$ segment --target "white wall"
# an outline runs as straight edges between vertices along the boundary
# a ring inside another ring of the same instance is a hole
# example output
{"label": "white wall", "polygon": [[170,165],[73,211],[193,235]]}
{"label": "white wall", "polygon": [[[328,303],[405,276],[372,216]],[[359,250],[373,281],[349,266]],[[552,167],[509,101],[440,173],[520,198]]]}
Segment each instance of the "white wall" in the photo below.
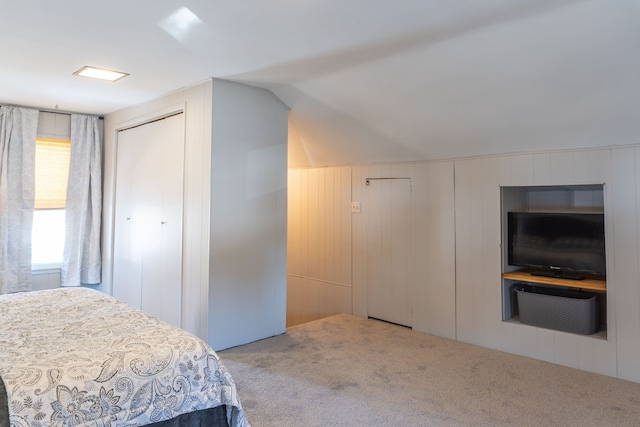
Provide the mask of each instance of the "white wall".
{"label": "white wall", "polygon": [[210,238],[209,309],[208,342],[217,350],[284,333],[286,325],[287,178],[287,108],[269,91],[255,87],[214,79],[213,92],[213,119],[211,161]]}
{"label": "white wall", "polygon": [[69,140],[71,133],[71,115],[64,113],[46,112],[40,111],[38,121],[37,137],[40,138],[50,139]]}
{"label": "white wall", "polygon": [[59,288],[61,283],[61,275],[60,268],[46,268],[32,271],[32,291]]}
{"label": "white wall", "polygon": [[[412,178],[415,246],[414,281],[414,329],[420,331],[584,370],[640,382],[640,235],[640,146],[633,147],[541,152],[462,159],[450,161],[385,165],[352,166],[352,200],[357,200],[365,177],[407,176]],[[501,288],[501,251],[500,186],[566,185],[571,184],[604,184],[608,270],[607,281],[607,338],[578,335],[502,321]],[[366,289],[363,285],[362,250],[363,230],[357,216],[352,215],[351,232],[352,260],[352,314],[366,316]],[[290,173],[291,203],[295,204],[296,193],[313,200],[318,186],[305,184],[298,177],[318,173],[311,171]],[[313,292],[288,302],[288,311],[304,317],[303,309],[313,310]],[[301,208],[299,222],[308,221],[315,213]],[[290,247],[296,247],[306,235],[291,234]],[[332,306],[337,312],[344,303],[336,292]],[[302,261],[289,257],[290,270]],[[302,310],[295,305],[302,299],[306,302]]]}

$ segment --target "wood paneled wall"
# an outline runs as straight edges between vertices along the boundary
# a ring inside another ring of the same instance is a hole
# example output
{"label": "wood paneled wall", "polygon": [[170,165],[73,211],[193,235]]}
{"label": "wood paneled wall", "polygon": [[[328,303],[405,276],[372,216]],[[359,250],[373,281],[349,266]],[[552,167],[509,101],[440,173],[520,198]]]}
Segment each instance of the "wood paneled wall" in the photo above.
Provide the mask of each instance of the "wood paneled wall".
{"label": "wood paneled wall", "polygon": [[[540,152],[399,165],[365,165],[351,167],[352,200],[360,200],[365,178],[401,176],[412,178],[413,227],[415,239],[413,329],[420,331],[563,365],[633,381],[640,382],[640,239],[640,146]],[[571,185],[578,184],[604,184],[604,200],[608,270],[607,283],[607,339],[554,331],[502,320],[501,289],[501,186]],[[367,315],[362,256],[363,227],[357,214],[344,214],[350,210],[350,201],[345,197],[341,215],[351,218],[351,292],[328,292],[318,297],[318,291],[307,282],[318,282],[325,276],[317,255],[311,260],[305,260],[306,254],[321,254],[316,225],[320,214],[326,223],[327,208],[318,210],[317,195],[326,190],[326,168],[322,173],[317,169],[290,172],[289,218],[289,291],[288,312],[297,323],[323,313],[329,314],[342,310],[363,317]],[[305,282],[301,279],[300,266],[305,266]],[[292,228],[293,216],[300,223]]]}
{"label": "wood paneled wall", "polygon": [[617,361],[618,377],[640,382],[640,226],[640,146],[612,150],[609,158],[600,159],[610,164],[611,185],[606,188],[607,204],[610,208],[607,223],[607,254],[608,272],[607,283],[609,298],[609,309],[615,309],[609,316],[609,321],[615,322],[615,335],[612,339],[617,347]]}
{"label": "wood paneled wall", "polygon": [[413,200],[413,222],[415,269],[413,323],[414,330],[448,338],[455,339],[456,331],[455,281],[456,277],[455,267],[454,176],[453,162],[445,161],[420,164],[414,164],[412,170]]}
{"label": "wood paneled wall", "polygon": [[[354,201],[363,201],[362,210],[367,209],[364,191],[367,178],[410,178],[412,189],[411,195],[413,260],[411,260],[408,274],[410,278],[412,299],[412,326],[415,330],[449,338],[455,338],[455,278],[454,199],[453,162],[438,162],[381,165],[354,166],[352,176],[352,196]],[[366,242],[366,230],[362,214],[353,214],[352,220],[353,274],[353,314],[363,317],[367,317]]]}
{"label": "wood paneled wall", "polygon": [[[616,376],[615,321],[611,302],[614,298],[615,285],[611,283],[608,295],[608,340],[572,334],[503,321],[500,288],[496,284],[501,284],[501,239],[500,186],[562,185],[575,184],[605,184],[606,189],[611,181],[610,150],[588,150],[584,151],[556,152],[510,155],[460,160],[455,162],[456,196],[456,285],[457,339],[463,341],[585,370]],[[611,228],[612,218],[607,215],[607,243],[611,247],[612,239]],[[605,213],[611,212],[612,206],[606,199]],[[613,275],[608,276],[610,284]],[[612,255],[609,249],[608,258]]]}
{"label": "wood paneled wall", "polygon": [[363,192],[366,178],[410,178],[412,183],[412,199],[413,257],[410,266],[413,307],[413,329],[455,339],[455,306],[453,162],[431,162],[425,163],[322,168],[289,171],[288,267],[287,322],[290,326],[341,312],[367,317],[367,303],[365,246],[366,238],[362,214],[351,212],[351,201],[361,202],[362,209],[367,209]]}
{"label": "wood paneled wall", "polygon": [[290,170],[288,178],[289,183],[288,204],[288,232],[287,327],[342,312],[351,313],[351,167],[332,167],[316,169]]}

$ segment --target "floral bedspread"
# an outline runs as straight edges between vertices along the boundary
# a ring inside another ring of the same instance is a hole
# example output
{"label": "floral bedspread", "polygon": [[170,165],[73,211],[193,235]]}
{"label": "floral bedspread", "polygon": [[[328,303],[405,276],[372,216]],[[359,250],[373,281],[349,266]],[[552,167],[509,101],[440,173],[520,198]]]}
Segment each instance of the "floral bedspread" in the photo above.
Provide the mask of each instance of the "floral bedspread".
{"label": "floral bedspread", "polygon": [[137,426],[170,419],[186,412],[226,405],[230,425],[248,426],[233,380],[213,350],[202,340],[182,330],[166,324],[98,291],[85,288],[58,289],[5,295],[0,296],[0,376],[5,383],[11,425],[19,427],[53,427],[84,426],[113,427]]}

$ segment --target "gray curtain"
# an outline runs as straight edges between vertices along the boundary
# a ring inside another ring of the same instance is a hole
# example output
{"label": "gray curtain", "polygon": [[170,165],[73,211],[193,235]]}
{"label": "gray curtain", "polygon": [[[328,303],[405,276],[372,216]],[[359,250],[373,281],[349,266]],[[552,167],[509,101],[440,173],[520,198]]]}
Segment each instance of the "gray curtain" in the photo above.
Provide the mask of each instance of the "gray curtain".
{"label": "gray curtain", "polygon": [[35,146],[39,111],[20,107],[0,106],[0,294],[32,290],[31,273],[31,241],[35,194]]}
{"label": "gray curtain", "polygon": [[65,212],[65,241],[61,271],[62,286],[79,286],[83,284],[99,284],[101,280],[101,243],[100,239],[101,225],[102,195],[102,145],[99,118],[94,116],[71,114],[71,144],[70,167]]}

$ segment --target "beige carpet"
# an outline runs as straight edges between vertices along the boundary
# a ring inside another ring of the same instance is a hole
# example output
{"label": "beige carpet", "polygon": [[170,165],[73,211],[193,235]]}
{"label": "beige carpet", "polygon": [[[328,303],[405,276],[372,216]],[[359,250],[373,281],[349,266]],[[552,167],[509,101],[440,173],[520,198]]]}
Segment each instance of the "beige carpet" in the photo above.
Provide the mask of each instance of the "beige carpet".
{"label": "beige carpet", "polygon": [[249,421],[254,427],[269,426],[640,426],[640,384],[624,381],[415,332],[409,329],[379,321],[342,314],[289,328],[286,334],[219,352],[224,364],[235,378],[241,400]]}

